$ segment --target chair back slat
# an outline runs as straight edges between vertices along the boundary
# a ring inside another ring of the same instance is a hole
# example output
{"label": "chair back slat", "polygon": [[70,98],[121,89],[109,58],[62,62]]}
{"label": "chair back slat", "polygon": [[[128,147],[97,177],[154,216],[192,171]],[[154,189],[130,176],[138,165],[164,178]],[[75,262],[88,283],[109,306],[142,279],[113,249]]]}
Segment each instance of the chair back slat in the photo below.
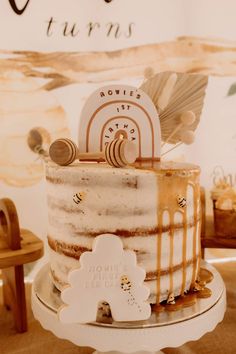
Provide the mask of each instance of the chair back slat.
{"label": "chair back slat", "polygon": [[0,237],[3,237],[7,244],[10,249],[15,250],[21,249],[21,241],[19,224],[18,217],[15,205],[14,205],[13,201],[7,198],[3,198],[1,199],[0,200],[0,229],[1,227]]}

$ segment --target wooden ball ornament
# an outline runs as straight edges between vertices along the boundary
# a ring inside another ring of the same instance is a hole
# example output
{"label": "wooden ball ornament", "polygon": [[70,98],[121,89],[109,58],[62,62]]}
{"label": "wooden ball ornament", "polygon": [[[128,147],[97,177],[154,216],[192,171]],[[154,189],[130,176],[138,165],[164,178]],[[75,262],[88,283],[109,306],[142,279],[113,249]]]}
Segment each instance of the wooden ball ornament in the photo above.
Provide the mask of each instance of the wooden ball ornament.
{"label": "wooden ball ornament", "polygon": [[134,163],[137,157],[137,152],[136,145],[132,142],[128,140],[124,139],[116,139],[107,144],[105,148],[105,152],[91,153],[80,153],[76,144],[72,140],[65,138],[54,140],[49,149],[49,155],[52,160],[57,164],[62,166],[66,166],[72,163],[77,159],[82,160],[93,160],[97,161],[100,160],[105,159],[107,163],[114,167],[124,167],[133,163]]}
{"label": "wooden ball ornament", "polygon": [[188,126],[192,125],[195,121],[196,120],[196,116],[194,112],[192,111],[186,111],[182,113],[180,118],[181,122],[184,126]]}
{"label": "wooden ball ornament", "polygon": [[76,145],[72,140],[66,138],[62,138],[54,141],[51,145],[49,149],[49,155],[52,160],[53,161],[57,164],[62,166],[66,166],[72,163],[77,157],[78,153],[78,149]]}
{"label": "wooden ball ornament", "polygon": [[[166,140],[162,145],[163,148],[170,140],[170,139],[176,135],[176,133],[184,127],[190,126],[191,125],[195,122],[196,118],[196,116],[194,112],[190,111],[184,111],[181,115],[179,119],[180,119],[180,122],[172,132]],[[180,136],[185,133],[186,130],[180,134]],[[180,140],[183,142],[181,139]]]}
{"label": "wooden ball ornament", "polygon": [[105,158],[106,160],[111,166],[116,167],[124,167],[133,163],[134,163],[137,157],[137,152],[136,145],[132,142],[128,140],[124,139],[116,139],[106,145],[105,150]]}
{"label": "wooden ball ornament", "polygon": [[187,131],[183,131],[181,134],[181,142],[188,145],[192,144],[194,142],[195,138],[193,131],[189,130],[185,130]]}

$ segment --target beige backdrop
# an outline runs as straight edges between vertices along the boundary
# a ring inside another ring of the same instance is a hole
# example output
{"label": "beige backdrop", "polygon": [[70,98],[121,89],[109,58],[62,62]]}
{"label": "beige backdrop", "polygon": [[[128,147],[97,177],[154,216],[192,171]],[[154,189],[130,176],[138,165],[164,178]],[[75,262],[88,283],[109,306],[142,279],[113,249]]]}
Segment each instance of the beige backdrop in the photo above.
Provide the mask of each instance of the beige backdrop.
{"label": "beige backdrop", "polygon": [[[22,15],[17,15],[6,0],[2,6],[0,27],[0,196],[10,196],[17,204],[22,225],[31,229],[42,237],[46,237],[47,219],[43,163],[29,148],[27,143],[30,131],[35,128],[40,131],[45,149],[54,138],[61,136],[71,136],[77,141],[77,130],[80,111],[87,96],[101,84],[120,82],[137,86],[143,82],[145,68],[151,67],[154,72],[173,70],[184,72],[196,72],[211,75],[201,122],[197,132],[196,142],[190,147],[177,149],[169,158],[176,157],[201,164],[202,170],[202,184],[211,187],[211,174],[215,165],[221,164],[227,172],[235,173],[236,129],[236,60],[235,23],[233,15],[236,11],[236,2],[229,0],[225,3],[219,1],[147,0],[113,0],[109,5],[102,0],[70,0],[70,7],[64,0],[59,8],[56,0],[43,0],[39,2],[31,0]],[[17,3],[20,8],[26,3],[22,0]]]}

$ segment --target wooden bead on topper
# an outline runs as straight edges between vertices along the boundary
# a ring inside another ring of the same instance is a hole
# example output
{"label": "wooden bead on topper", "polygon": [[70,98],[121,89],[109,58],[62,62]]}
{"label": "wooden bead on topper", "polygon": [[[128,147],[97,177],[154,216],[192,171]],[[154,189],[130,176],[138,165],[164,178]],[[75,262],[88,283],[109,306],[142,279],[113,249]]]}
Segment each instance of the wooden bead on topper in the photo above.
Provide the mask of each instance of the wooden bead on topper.
{"label": "wooden bead on topper", "polygon": [[190,126],[191,125],[195,122],[196,118],[196,116],[194,112],[190,111],[185,111],[181,114],[180,119],[182,124],[186,126]]}
{"label": "wooden bead on topper", "polygon": [[54,141],[51,145],[49,149],[49,155],[54,162],[59,165],[64,166],[71,164],[77,157],[78,151],[78,149],[76,145],[72,140],[66,138],[62,138]]}
{"label": "wooden bead on topper", "polygon": [[69,139],[65,138],[54,140],[49,149],[49,154],[51,159],[57,164],[62,166],[66,166],[70,164],[77,159],[84,160],[93,160],[98,161],[104,159],[108,162],[107,163],[114,167],[124,167],[133,163],[134,163],[137,157],[137,152],[136,145],[132,142],[128,140],[124,139],[116,139],[107,144],[105,148],[105,152],[91,153],[79,153],[77,146],[74,142]]}
{"label": "wooden bead on topper", "polygon": [[180,136],[182,142],[185,144],[189,145],[193,143],[195,138],[193,131],[189,130],[185,130],[187,131],[183,131]]}
{"label": "wooden bead on topper", "polygon": [[134,163],[137,157],[137,152],[136,145],[132,142],[128,140],[124,139],[116,139],[106,145],[105,152],[105,158],[108,163],[112,166],[115,167],[123,167],[130,164]]}
{"label": "wooden bead on topper", "polygon": [[[181,130],[180,137],[183,131],[183,127],[185,133],[186,129],[185,127],[192,125],[195,122],[196,118],[194,112],[190,111],[184,111],[181,115],[179,119],[180,122],[176,127],[171,133],[162,145],[162,148],[169,142],[172,137],[176,135],[177,132]],[[181,138],[180,139],[180,141],[184,142]]]}

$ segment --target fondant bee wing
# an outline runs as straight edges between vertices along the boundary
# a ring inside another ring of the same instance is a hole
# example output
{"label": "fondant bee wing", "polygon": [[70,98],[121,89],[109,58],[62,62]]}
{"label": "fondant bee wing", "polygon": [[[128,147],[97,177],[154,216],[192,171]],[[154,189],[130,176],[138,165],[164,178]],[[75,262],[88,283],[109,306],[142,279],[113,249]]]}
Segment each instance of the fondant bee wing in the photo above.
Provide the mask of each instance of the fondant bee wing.
{"label": "fondant bee wing", "polygon": [[[196,129],[199,123],[203,105],[208,80],[207,76],[196,74],[166,72],[162,72],[164,73],[157,74],[144,82],[140,88],[149,95],[155,105],[160,117],[161,133],[162,139],[164,143],[171,134],[181,122],[180,119],[181,113],[188,111],[194,112],[196,119],[188,128],[193,131]],[[168,143],[174,144],[179,143],[182,130],[180,129],[168,141]]]}

